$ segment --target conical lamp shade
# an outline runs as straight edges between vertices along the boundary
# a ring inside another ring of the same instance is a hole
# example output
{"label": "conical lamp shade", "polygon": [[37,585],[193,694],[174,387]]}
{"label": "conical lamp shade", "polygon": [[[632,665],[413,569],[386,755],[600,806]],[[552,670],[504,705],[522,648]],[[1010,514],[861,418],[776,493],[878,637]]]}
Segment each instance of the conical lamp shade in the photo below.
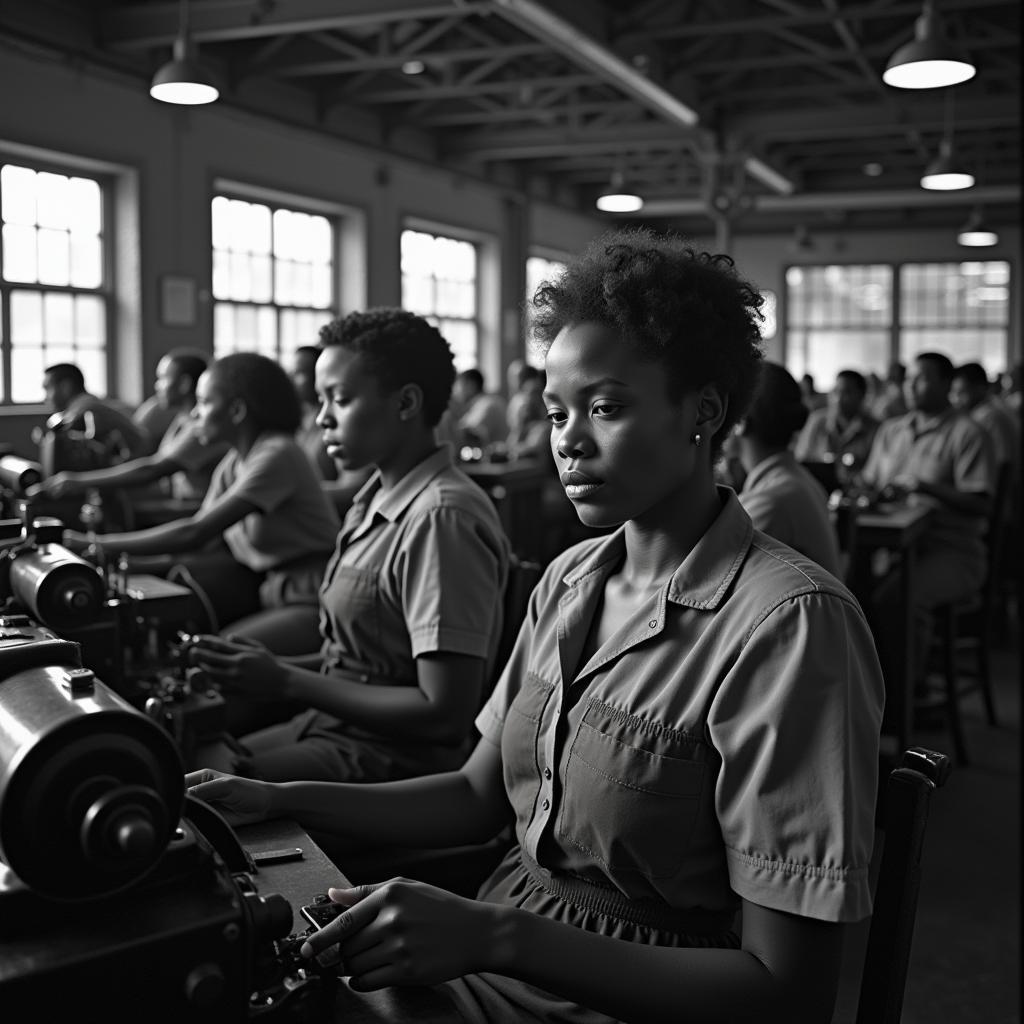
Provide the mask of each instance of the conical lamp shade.
{"label": "conical lamp shade", "polygon": [[943,87],[961,83],[973,77],[977,71],[974,64],[947,41],[943,37],[936,17],[930,4],[926,4],[923,14],[916,21],[914,39],[897,50],[889,60],[882,77],[884,82],[893,87],[909,89],[923,89]]}
{"label": "conical lamp shade", "polygon": [[970,188],[975,184],[975,177],[957,164],[953,157],[952,148],[948,139],[943,139],[938,156],[926,169],[920,181],[921,187],[930,190],[949,191]]}
{"label": "conical lamp shade", "polygon": [[196,60],[193,48],[184,37],[179,36],[174,42],[174,58],[159,69],[153,77],[149,94],[155,99],[165,102],[182,105],[200,105],[216,101],[219,96],[219,90],[212,77]]}
{"label": "conical lamp shade", "polygon": [[964,226],[958,234],[957,240],[960,245],[971,247],[984,247],[996,245],[999,239],[998,234],[985,222],[979,209],[974,211]]}

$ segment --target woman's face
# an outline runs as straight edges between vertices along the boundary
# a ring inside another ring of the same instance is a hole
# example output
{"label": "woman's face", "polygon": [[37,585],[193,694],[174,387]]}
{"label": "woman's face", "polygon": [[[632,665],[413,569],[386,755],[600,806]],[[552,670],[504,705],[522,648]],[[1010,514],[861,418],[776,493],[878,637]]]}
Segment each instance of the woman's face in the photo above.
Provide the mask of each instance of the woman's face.
{"label": "woman's face", "polygon": [[315,376],[320,405],[316,421],[322,432],[327,454],[345,469],[357,469],[372,465],[386,464],[400,443],[399,399],[397,393],[382,391],[378,377],[366,370],[363,356],[339,346],[331,346],[324,349],[316,363]]}
{"label": "woman's face", "polygon": [[208,370],[201,375],[196,385],[196,401],[190,416],[197,424],[196,429],[201,441],[205,444],[210,444],[220,441],[226,441],[233,444],[237,437],[237,425],[234,415],[234,403],[225,394],[218,382],[216,372]]}
{"label": "woman's face", "polygon": [[698,397],[689,391],[676,402],[668,397],[665,366],[659,361],[641,361],[631,345],[623,341],[611,327],[587,322],[564,327],[552,344],[546,358],[547,383],[544,395],[552,426],[551,445],[560,479],[582,522],[589,526],[610,526],[644,517],[685,486],[699,469],[692,437],[697,428]]}

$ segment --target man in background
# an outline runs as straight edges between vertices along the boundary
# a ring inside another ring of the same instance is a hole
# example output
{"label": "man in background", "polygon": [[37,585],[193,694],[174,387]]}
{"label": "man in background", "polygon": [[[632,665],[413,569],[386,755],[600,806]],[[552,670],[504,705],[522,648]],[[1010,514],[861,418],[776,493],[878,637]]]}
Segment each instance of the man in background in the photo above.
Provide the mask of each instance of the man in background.
{"label": "man in background", "polygon": [[461,444],[478,446],[482,448],[497,442],[504,442],[508,432],[506,401],[500,395],[485,392],[483,374],[477,369],[468,369],[459,373],[456,377],[452,393],[452,403],[457,413],[457,435]]}
{"label": "man in background", "polygon": [[794,453],[797,460],[803,462],[833,462],[841,464],[851,471],[859,471],[866,461],[878,426],[877,420],[865,409],[867,382],[863,375],[854,370],[843,370],[838,373],[827,407],[812,411],[796,442]]}

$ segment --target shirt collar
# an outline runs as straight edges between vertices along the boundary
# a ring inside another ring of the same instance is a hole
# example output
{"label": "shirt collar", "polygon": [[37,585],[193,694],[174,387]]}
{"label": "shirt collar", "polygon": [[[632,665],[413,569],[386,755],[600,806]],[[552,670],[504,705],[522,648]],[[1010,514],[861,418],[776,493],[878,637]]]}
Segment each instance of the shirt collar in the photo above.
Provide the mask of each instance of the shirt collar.
{"label": "shirt collar", "polygon": [[[667,600],[694,608],[711,610],[719,606],[749,551],[753,534],[753,523],[732,488],[718,486],[717,490],[721,504],[719,515],[672,575],[668,587]],[[567,587],[576,587],[591,575],[620,562],[625,552],[624,527],[621,527],[595,547],[583,561],[562,578]]]}
{"label": "shirt collar", "polygon": [[746,493],[754,489],[763,477],[772,470],[780,466],[795,466],[796,460],[791,451],[783,451],[767,457],[756,465],[745,478],[742,488],[741,493]]}
{"label": "shirt collar", "polygon": [[941,427],[943,423],[954,415],[955,411],[952,406],[947,406],[942,412],[932,415],[925,415],[916,410],[908,413],[908,424],[914,436],[918,437]]}
{"label": "shirt collar", "polygon": [[[446,442],[411,469],[383,498],[377,510],[387,521],[394,522],[399,518],[413,501],[437,475],[454,465],[451,446]],[[356,494],[353,499],[353,504],[366,505],[381,487],[381,475],[378,469]]]}

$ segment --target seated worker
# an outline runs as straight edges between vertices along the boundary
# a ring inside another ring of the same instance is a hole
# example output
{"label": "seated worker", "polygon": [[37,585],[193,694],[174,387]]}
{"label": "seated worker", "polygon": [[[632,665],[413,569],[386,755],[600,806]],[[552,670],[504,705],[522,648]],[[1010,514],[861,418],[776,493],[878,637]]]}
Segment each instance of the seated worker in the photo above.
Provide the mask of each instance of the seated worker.
{"label": "seated worker", "polygon": [[766,361],[754,400],[730,442],[746,474],[738,499],[757,528],[799,551],[837,577],[842,577],[842,565],[836,532],[830,520],[826,494],[818,482],[797,460],[789,449],[793,436],[805,424],[808,414],[798,383],[782,366]]}
{"label": "seated worker", "polygon": [[86,391],[84,377],[79,367],[70,363],[58,363],[44,369],[43,386],[46,403],[53,411],[46,423],[50,430],[75,431],[86,435],[107,451],[106,464],[145,454],[148,441],[142,430],[123,412],[110,402]]}
{"label": "seated worker", "polygon": [[950,389],[949,398],[953,408],[968,415],[987,432],[992,442],[995,466],[1008,465],[1015,476],[1019,471],[1019,427],[1013,413],[993,395],[986,371],[978,362],[972,362],[956,367]]}
{"label": "seated worker", "polygon": [[165,409],[172,411],[173,416],[154,454],[143,456],[108,468],[77,472],[67,471],[56,473],[32,489],[34,493],[56,498],[82,493],[90,488],[137,487],[166,479],[168,495],[173,498],[202,500],[208,489],[214,468],[231,446],[225,441],[206,444],[197,434],[192,416],[198,380],[207,367],[206,356],[191,349],[177,349],[169,352],[158,362],[154,384],[154,396]]}
{"label": "seated worker", "polygon": [[[953,363],[943,354],[928,352],[917,355],[907,382],[907,399],[913,410],[881,424],[861,476],[863,484],[886,499],[930,507],[932,515],[915,558],[912,598],[919,622],[916,665],[922,665],[930,637],[930,607],[971,596],[982,584],[986,570],[986,553],[983,538],[994,476],[992,444],[982,427],[950,405],[949,395],[954,373]],[[903,639],[899,581],[891,577],[880,587],[873,602],[880,656],[889,676],[897,664]]]}
{"label": "seated worker", "polygon": [[499,395],[485,392],[483,375],[476,369],[468,369],[457,374],[452,390],[452,401],[456,424],[456,431],[460,444],[477,446],[484,448],[491,444],[503,441],[507,433],[506,408],[505,400]]}
{"label": "seated worker", "polygon": [[521,387],[517,395],[520,399],[513,408],[511,402],[509,408],[512,421],[506,440],[507,451],[511,459],[529,458],[549,460],[551,424],[547,417],[546,407],[543,398],[545,379],[544,371],[527,365],[522,372]]}
{"label": "seated worker", "polygon": [[[194,515],[139,531],[104,534],[96,538],[96,546],[107,556],[193,552],[221,538],[228,549],[224,555],[202,554],[184,561],[211,603],[217,629],[233,622],[233,631],[260,639],[266,610],[287,608],[291,618],[290,629],[272,639],[285,645],[282,653],[300,654],[315,649],[317,642],[317,594],[339,525],[334,509],[324,496],[314,472],[293,438],[301,417],[297,396],[285,371],[274,360],[252,353],[235,353],[214,361],[199,378],[193,415],[198,436],[207,445],[227,444],[229,451],[217,465],[200,509]],[[84,534],[68,531],[65,536],[70,545],[82,548],[90,542]]]}
{"label": "seated worker", "polygon": [[402,1008],[402,986],[430,986],[439,1007],[432,1020],[582,1024],[699,1020],[704,1024],[830,1021],[840,976],[844,932],[872,910],[868,871],[873,842],[882,682],[871,636],[859,607],[841,583],[796,552],[755,529],[732,491],[714,487],[712,467],[725,437],[744,413],[758,374],[760,297],[724,257],[697,253],[647,232],[623,232],[603,239],[536,294],[536,332],[546,347],[547,400],[557,461],[568,496],[586,524],[618,528],[556,557],[535,589],[511,659],[477,723],[482,737],[460,771],[382,785],[272,784],[195,771],[186,784],[237,823],[277,817],[373,844],[440,846],[480,842],[498,831],[514,811],[516,842],[473,901],[405,878],[329,893],[348,910],[301,947],[307,957],[338,942],[353,1003],[367,990],[388,988],[387,1004]]}
{"label": "seated worker", "polygon": [[451,448],[437,445],[434,429],[449,400],[454,372],[451,350],[439,332],[423,318],[398,309],[377,309],[335,320],[321,329],[322,352],[316,364],[316,384],[323,401],[318,419],[329,453],[345,471],[372,465],[376,471],[356,497],[343,526],[320,593],[322,642],[320,671],[277,660],[264,651],[214,637],[204,637],[192,656],[223,688],[255,701],[289,700],[314,710],[242,738],[240,750],[222,753],[230,769],[263,779],[380,780],[454,768],[461,762],[486,683],[491,679],[501,626],[501,599],[508,569],[508,543],[490,498],[454,465]]}
{"label": "seated worker", "polygon": [[332,502],[340,516],[344,516],[357,492],[368,480],[370,473],[369,468],[352,471],[339,469],[335,461],[327,455],[320,428],[316,422],[319,408],[315,385],[315,364],[322,350],[318,346],[301,346],[295,350],[289,372],[302,405],[302,422],[295,438],[320,475],[323,490]]}
{"label": "seated worker", "polygon": [[[136,408],[131,417],[133,422],[143,431],[147,439],[146,454],[150,454],[156,451],[166,431],[175,418],[176,410],[172,407],[164,406],[160,394],[154,393],[148,397]],[[195,350],[179,349],[174,351],[186,352]],[[205,362],[205,353],[197,353],[203,356]]]}
{"label": "seated worker", "polygon": [[864,376],[855,370],[842,370],[838,374],[826,408],[812,410],[796,441],[793,455],[801,462],[835,462],[851,473],[859,472],[868,456],[878,423],[866,408],[867,382]]}

